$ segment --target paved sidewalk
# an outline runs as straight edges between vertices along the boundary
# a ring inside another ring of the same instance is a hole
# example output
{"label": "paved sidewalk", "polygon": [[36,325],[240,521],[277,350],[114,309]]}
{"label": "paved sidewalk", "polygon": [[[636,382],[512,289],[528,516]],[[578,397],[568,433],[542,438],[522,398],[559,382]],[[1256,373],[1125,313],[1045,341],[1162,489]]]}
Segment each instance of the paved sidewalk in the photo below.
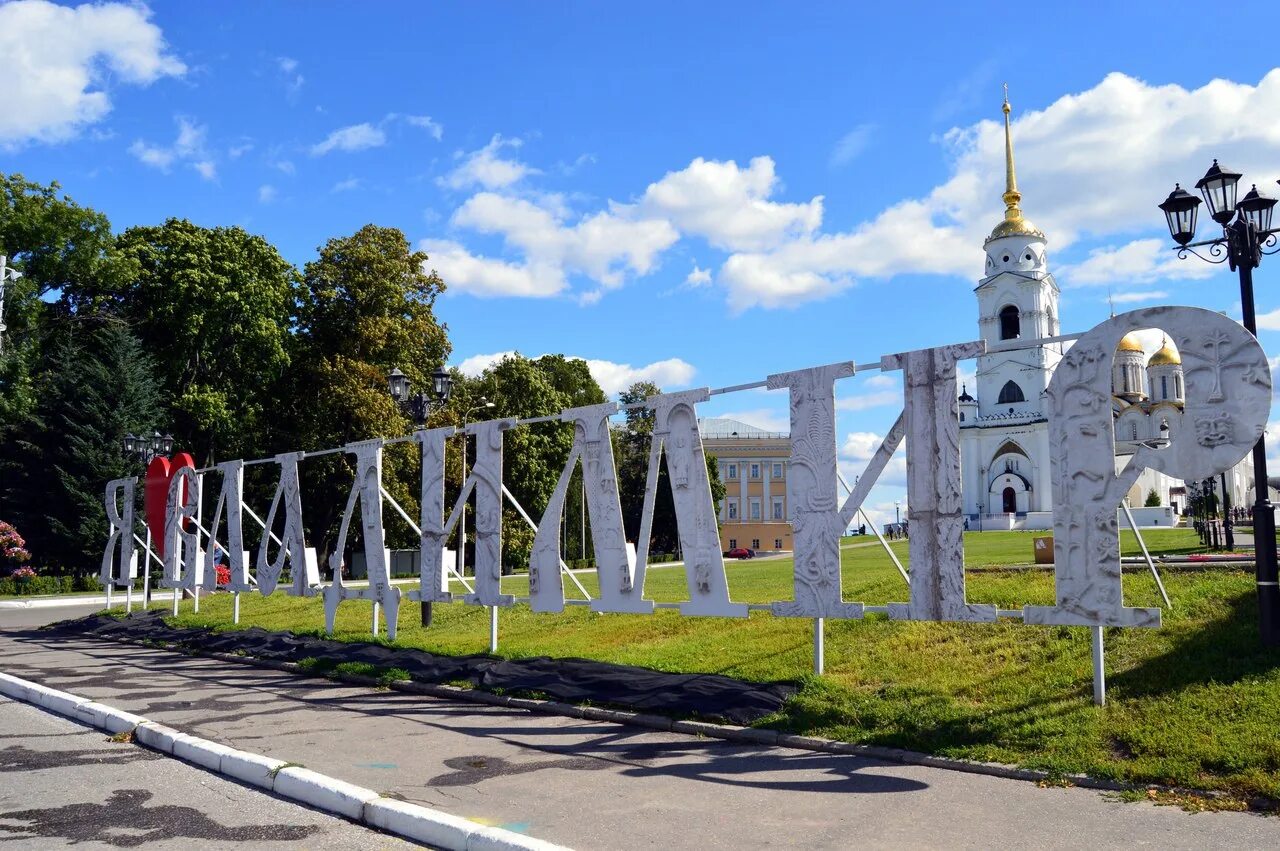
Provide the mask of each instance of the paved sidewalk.
{"label": "paved sidewalk", "polygon": [[0,842],[7,851],[69,847],[96,849],[139,847],[149,849],[245,849],[249,851],[317,849],[412,849],[417,845],[269,795],[135,745],[110,741],[106,734],[36,708],[0,696]]}
{"label": "paved sidewalk", "polygon": [[1012,845],[1043,848],[1130,847],[1136,844],[1164,848],[1274,848],[1280,846],[1280,819],[1240,813],[1188,814],[1176,809],[1116,803],[1091,790],[1036,787],[1030,783],[853,757],[747,745],[351,686],[181,654],[87,639],[0,632],[0,671],[87,696],[213,740],[305,765],[328,775],[469,818],[577,848],[697,848],[890,846],[976,848]]}

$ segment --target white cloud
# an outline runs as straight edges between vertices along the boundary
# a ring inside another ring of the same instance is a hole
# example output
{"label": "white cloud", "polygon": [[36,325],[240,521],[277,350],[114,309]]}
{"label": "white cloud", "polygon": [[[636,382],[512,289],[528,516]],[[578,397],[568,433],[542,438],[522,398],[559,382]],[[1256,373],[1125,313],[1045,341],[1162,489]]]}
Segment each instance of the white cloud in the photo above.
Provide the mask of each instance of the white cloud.
{"label": "white cloud", "polygon": [[124,3],[86,4],[71,8],[39,0],[21,0],[0,5],[0,89],[4,94],[4,108],[0,112],[0,146],[13,147],[28,142],[60,142],[74,137],[86,126],[102,120],[112,109],[105,82],[147,85],[165,76],[182,76],[187,70],[183,63],[168,52],[161,29],[149,21],[150,13],[144,6]]}
{"label": "white cloud", "polygon": [[1255,317],[1258,330],[1276,331],[1280,331],[1280,308],[1266,313],[1258,314]]}
{"label": "white cloud", "polygon": [[441,141],[443,134],[443,128],[441,124],[433,120],[430,116],[420,115],[408,115],[405,120],[411,125],[425,130],[431,137],[437,141]]}
{"label": "white cloud", "polygon": [[500,155],[503,148],[517,149],[524,144],[520,138],[504,138],[496,133],[485,147],[469,153],[457,152],[454,157],[461,161],[452,171],[436,181],[440,185],[457,191],[479,186],[489,190],[509,187],[529,175],[541,172],[515,159],[507,159]]}
{"label": "white cloud", "polygon": [[268,184],[264,184],[259,187],[258,192],[258,199],[260,203],[268,204],[274,201],[278,195],[277,188]]}
{"label": "white cloud", "polygon": [[[838,451],[839,465],[850,486],[854,485],[855,477],[860,477],[882,443],[884,435],[870,431],[848,432]],[[890,460],[876,482],[877,486],[905,486],[906,480],[905,439]]]}
{"label": "white cloud", "polygon": [[509,296],[548,297],[556,295],[567,286],[561,270],[553,267],[535,267],[529,264],[515,263],[474,255],[457,242],[427,240],[420,243],[420,248],[428,253],[427,268],[439,270],[451,292],[464,292],[483,297]]}
{"label": "white cloud", "polygon": [[360,187],[361,183],[358,178],[352,177],[335,183],[331,189],[331,192],[341,192],[354,190]]}
{"label": "white cloud", "polygon": [[875,128],[874,124],[860,124],[844,135],[834,146],[829,159],[829,165],[834,168],[845,165],[857,158],[867,147]]}
{"label": "white cloud", "polygon": [[1120,246],[1110,246],[1090,251],[1087,258],[1079,264],[1060,267],[1056,274],[1071,285],[1097,285],[1115,283],[1144,283],[1162,279],[1204,278],[1218,272],[1212,264],[1203,263],[1196,260],[1182,261],[1159,239],[1143,239],[1129,242]]}
{"label": "white cloud", "polygon": [[293,58],[281,56],[277,58],[277,67],[287,90],[290,95],[294,95],[301,89],[305,82],[305,78],[299,71],[299,62]]}
{"label": "white cloud", "polygon": [[508,248],[520,251],[524,260],[514,263],[459,254],[457,243],[436,243],[437,267],[451,287],[460,276],[465,281],[459,289],[494,295],[552,295],[566,288],[569,274],[585,274],[606,290],[621,286],[628,274],[645,275],[652,270],[660,253],[678,240],[678,234],[668,222],[655,219],[625,219],[603,211],[572,222],[566,221],[567,211],[554,204],[549,207],[527,200],[484,191],[473,196],[453,213],[452,226],[502,236]]}
{"label": "white cloud", "polygon": [[[664,391],[688,386],[696,372],[693,366],[678,358],[667,359],[639,367],[605,360],[586,359],[568,355],[569,359],[584,360],[592,376],[606,394],[615,395],[638,381],[649,381],[661,387]],[[514,350],[475,355],[465,359],[458,364],[458,370],[468,377],[476,377],[505,358],[514,355]]]}
{"label": "white cloud", "polygon": [[[823,208],[822,197],[818,195],[806,203],[781,203],[768,200],[779,186],[774,162],[769,156],[752,158],[746,169],[742,169],[733,161],[719,162],[696,158],[683,170],[666,174],[661,180],[648,186],[637,206],[638,216],[667,219],[685,234],[701,236],[715,246],[728,250],[762,250],[810,233],[821,224]],[[615,204],[616,212],[627,208]]]}
{"label": "white cloud", "polygon": [[877,373],[855,383],[845,382],[838,386],[842,389],[854,387],[861,391],[857,395],[837,397],[835,405],[837,410],[850,411],[859,411],[889,405],[903,406],[903,396],[900,379],[889,375]]}
{"label": "white cloud", "polygon": [[142,163],[167,173],[175,163],[187,163],[206,180],[214,180],[217,175],[216,165],[206,150],[207,128],[184,117],[177,117],[178,134],[173,144],[168,146],[153,145],[138,138],[127,150]]}
{"label": "white cloud", "polygon": [[[1217,79],[1193,90],[1174,85],[1155,85],[1115,72],[1087,91],[1065,95],[1041,111],[1015,112],[1014,136],[1024,211],[1049,237],[1055,252],[1087,235],[1094,239],[1131,234],[1135,229],[1161,233],[1164,221],[1154,206],[1168,190],[1171,176],[1194,182],[1215,155],[1248,174],[1266,175],[1280,141],[1280,126],[1270,118],[1280,109],[1280,69],[1269,72],[1256,86]],[[920,198],[904,200],[846,232],[806,236],[767,252],[733,254],[718,274],[734,309],[786,306],[839,292],[859,278],[881,278],[903,273],[977,276],[982,270],[981,241],[999,220],[1003,170],[1003,122],[988,120],[952,130],[943,137],[953,161],[951,177]],[[1068,284],[1151,280],[1159,276],[1198,277],[1212,270],[1197,261],[1177,262],[1160,237],[1096,251],[1083,263],[1059,271]]]}
{"label": "white cloud", "polygon": [[367,122],[359,124],[346,126],[332,132],[321,142],[312,146],[311,150],[312,156],[321,156],[333,151],[354,152],[384,145],[386,141],[386,134],[380,129]]}
{"label": "white cloud", "polygon": [[1134,292],[1117,293],[1110,296],[1110,301],[1119,304],[1137,303],[1170,298],[1170,293],[1166,291],[1138,291]]}
{"label": "white cloud", "polygon": [[287,175],[294,175],[296,172],[296,168],[293,162],[286,160],[281,160],[272,163],[272,167]]}
{"label": "white cloud", "polygon": [[703,287],[709,285],[712,281],[711,271],[701,268],[695,263],[693,270],[686,277],[685,283],[692,287]]}

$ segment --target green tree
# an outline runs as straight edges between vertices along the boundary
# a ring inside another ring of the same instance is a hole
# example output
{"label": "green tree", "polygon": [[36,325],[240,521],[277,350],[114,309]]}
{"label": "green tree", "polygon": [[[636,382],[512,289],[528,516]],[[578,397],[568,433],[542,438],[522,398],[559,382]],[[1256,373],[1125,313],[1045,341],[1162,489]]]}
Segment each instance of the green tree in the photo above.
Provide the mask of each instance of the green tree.
{"label": "green tree", "polygon": [[22,431],[23,457],[4,493],[5,513],[19,517],[35,560],[44,567],[65,567],[81,573],[96,570],[108,530],[103,503],[105,482],[141,473],[137,461],[123,453],[122,438],[128,432],[145,432],[155,427],[160,419],[160,399],[150,359],[122,321],[105,320],[88,329],[84,320],[62,322],[54,332],[39,386],[39,402]]}
{"label": "green tree", "polygon": [[[420,390],[430,388],[430,374],[446,360],[450,351],[446,328],[435,319],[434,302],[446,287],[437,273],[424,271],[428,255],[413,251],[401,231],[368,224],[353,235],[328,241],[303,271],[296,333],[292,340],[292,364],[276,384],[278,415],[273,418],[273,442],[277,451],[334,447],[357,440],[406,434],[412,427],[387,392],[386,377],[392,367],[400,367]],[[307,529],[323,555],[333,540],[354,472],[346,457],[339,453],[303,463],[308,498],[305,504]],[[389,491],[412,513],[417,509],[416,489],[410,485],[417,470],[411,445],[394,445],[386,451],[384,480]]]}
{"label": "green tree", "polygon": [[293,311],[296,273],[269,242],[238,227],[203,228],[185,220],[171,219],[158,227],[131,227],[119,237],[119,250],[138,271],[127,285],[94,293],[90,301],[109,304],[130,322],[156,361],[161,385],[170,398],[170,417],[180,446],[192,450],[200,463],[208,464],[220,458],[255,455],[263,448],[262,435],[271,402],[267,392],[288,363],[288,331]]}
{"label": "green tree", "polygon": [[1147,494],[1144,505],[1147,507],[1159,507],[1162,503],[1158,493],[1153,487]]}

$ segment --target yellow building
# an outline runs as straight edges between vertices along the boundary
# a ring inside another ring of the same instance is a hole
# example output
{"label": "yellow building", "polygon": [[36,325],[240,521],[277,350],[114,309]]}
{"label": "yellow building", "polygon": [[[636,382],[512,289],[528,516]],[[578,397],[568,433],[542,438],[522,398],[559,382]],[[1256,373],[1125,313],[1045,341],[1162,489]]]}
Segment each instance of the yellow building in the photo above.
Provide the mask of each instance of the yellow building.
{"label": "yellow building", "polygon": [[720,477],[726,488],[726,495],[719,505],[721,550],[743,547],[759,551],[792,551],[792,530],[787,518],[786,479],[789,465],[790,441],[788,434],[768,432],[736,420],[721,418],[705,418],[698,421],[705,452],[717,459]]}

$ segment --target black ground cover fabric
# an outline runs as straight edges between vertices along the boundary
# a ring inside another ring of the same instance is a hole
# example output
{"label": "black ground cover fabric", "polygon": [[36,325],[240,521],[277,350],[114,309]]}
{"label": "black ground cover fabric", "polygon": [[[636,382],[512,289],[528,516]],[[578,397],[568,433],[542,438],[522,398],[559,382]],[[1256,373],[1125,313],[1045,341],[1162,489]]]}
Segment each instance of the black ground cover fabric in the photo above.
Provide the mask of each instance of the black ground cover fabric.
{"label": "black ground cover fabric", "polygon": [[405,670],[413,680],[428,683],[459,683],[465,681],[485,690],[540,692],[562,702],[610,705],[676,716],[697,716],[746,725],[780,709],[797,688],[791,683],[751,683],[719,675],[666,673],[643,668],[582,659],[539,657],[507,661],[487,656],[442,656],[415,649],[393,648],[371,643],[342,642],[286,632],[272,632],[255,627],[219,633],[209,629],[167,626],[160,611],[133,614],[121,620],[99,614],[46,626],[46,631],[142,641],[149,640],[197,650],[245,655],[256,658],[294,663],[312,657],[336,664],[354,662]]}

